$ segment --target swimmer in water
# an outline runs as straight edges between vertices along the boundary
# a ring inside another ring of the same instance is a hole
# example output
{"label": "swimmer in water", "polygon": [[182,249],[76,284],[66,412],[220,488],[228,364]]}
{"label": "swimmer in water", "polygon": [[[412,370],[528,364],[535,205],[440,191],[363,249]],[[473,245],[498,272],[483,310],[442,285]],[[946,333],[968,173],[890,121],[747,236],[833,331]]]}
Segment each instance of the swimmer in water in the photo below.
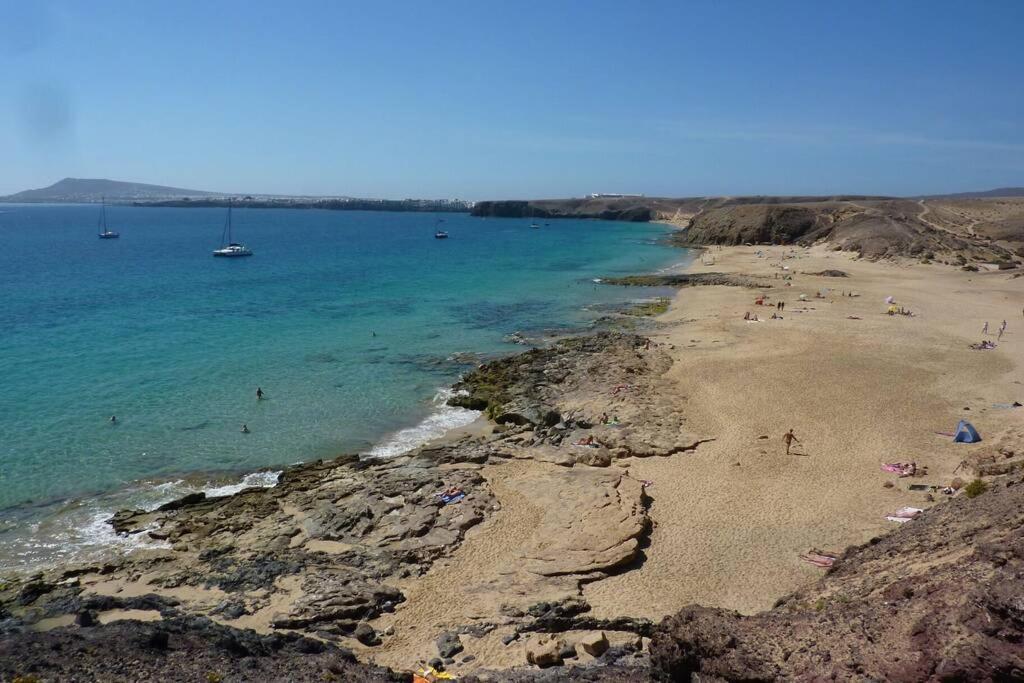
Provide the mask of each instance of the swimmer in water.
{"label": "swimmer in water", "polygon": [[246,424],[243,424],[241,428],[241,433],[246,434],[250,433],[250,431]]}
{"label": "swimmer in water", "polygon": [[117,421],[116,415],[112,415],[109,420],[112,423],[116,423]]}
{"label": "swimmer in water", "polygon": [[260,387],[258,387],[256,391],[256,394],[257,400],[262,400],[264,393]]}

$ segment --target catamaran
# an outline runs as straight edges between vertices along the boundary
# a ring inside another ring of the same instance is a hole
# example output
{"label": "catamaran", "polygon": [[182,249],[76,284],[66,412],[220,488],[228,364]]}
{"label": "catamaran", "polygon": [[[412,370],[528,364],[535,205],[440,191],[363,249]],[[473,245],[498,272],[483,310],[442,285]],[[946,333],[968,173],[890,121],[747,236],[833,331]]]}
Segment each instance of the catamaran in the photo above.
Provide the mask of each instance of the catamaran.
{"label": "catamaran", "polygon": [[108,229],[106,221],[105,204],[105,197],[101,197],[101,217],[98,223],[98,237],[101,239],[112,239],[119,238],[119,233]]}
{"label": "catamaran", "polygon": [[212,252],[214,257],[240,257],[253,255],[252,251],[244,245],[232,241],[232,205],[229,200],[225,227],[222,236],[222,246]]}

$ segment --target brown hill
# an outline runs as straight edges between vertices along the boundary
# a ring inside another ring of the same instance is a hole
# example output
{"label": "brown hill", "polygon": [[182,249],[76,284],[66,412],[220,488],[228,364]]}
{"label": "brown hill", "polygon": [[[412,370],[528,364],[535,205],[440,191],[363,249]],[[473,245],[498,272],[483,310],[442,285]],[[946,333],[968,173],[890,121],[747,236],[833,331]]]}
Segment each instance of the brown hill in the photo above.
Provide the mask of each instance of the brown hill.
{"label": "brown hill", "polygon": [[747,204],[731,203],[707,208],[690,219],[676,238],[677,243],[688,245],[727,245],[766,243],[778,244],[827,242],[842,250],[853,251],[867,258],[906,257],[948,260],[961,263],[972,261],[1007,262],[1024,253],[1024,201],[1003,200],[941,201],[892,200],[827,201]]}

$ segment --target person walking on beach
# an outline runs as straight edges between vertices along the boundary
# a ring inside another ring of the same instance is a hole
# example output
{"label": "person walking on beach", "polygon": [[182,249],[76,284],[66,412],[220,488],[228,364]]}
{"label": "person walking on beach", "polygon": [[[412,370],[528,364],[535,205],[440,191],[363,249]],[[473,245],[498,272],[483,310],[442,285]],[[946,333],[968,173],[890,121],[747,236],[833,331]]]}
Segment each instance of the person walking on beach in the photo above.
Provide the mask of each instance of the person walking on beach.
{"label": "person walking on beach", "polygon": [[986,335],[989,333],[989,325],[987,321],[986,321],[983,327],[983,334]]}
{"label": "person walking on beach", "polygon": [[256,394],[257,401],[258,400],[262,400],[264,393],[260,387],[257,387]]}
{"label": "person walking on beach", "polygon": [[783,437],[786,447],[786,454],[789,455],[790,453],[791,446],[793,442],[802,443],[794,436],[794,430],[791,428]]}
{"label": "person walking on beach", "polygon": [[777,309],[780,313],[784,310],[785,302],[780,300],[777,304]]}

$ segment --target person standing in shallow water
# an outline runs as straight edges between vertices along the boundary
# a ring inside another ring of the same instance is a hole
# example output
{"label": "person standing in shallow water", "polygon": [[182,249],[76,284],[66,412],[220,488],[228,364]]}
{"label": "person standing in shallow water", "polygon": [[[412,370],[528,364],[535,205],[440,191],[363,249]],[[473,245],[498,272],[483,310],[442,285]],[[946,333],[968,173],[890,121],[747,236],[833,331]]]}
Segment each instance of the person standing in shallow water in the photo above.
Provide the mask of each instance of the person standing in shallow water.
{"label": "person standing in shallow water", "polygon": [[260,387],[258,387],[256,391],[256,396],[257,400],[262,400],[264,393]]}
{"label": "person standing in shallow water", "polygon": [[791,429],[782,437],[785,443],[786,449],[786,455],[790,454],[791,446],[793,442],[800,443],[800,441],[795,437],[793,428]]}

